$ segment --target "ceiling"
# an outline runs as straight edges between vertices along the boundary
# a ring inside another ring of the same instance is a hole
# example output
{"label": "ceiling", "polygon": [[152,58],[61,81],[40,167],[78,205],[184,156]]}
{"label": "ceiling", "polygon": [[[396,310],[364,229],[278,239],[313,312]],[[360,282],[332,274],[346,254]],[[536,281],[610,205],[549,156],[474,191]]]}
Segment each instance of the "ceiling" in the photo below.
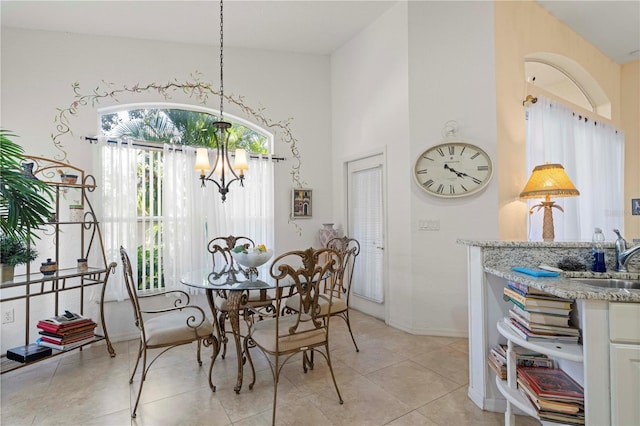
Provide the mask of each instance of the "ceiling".
{"label": "ceiling", "polygon": [[[152,1],[57,1],[1,0],[0,5],[1,23],[3,27],[9,27],[178,42],[217,45],[219,28],[218,24],[219,6],[218,1]],[[346,0],[341,1],[319,0],[259,1],[224,0],[224,41],[226,46],[315,54],[329,54],[341,46],[361,30],[392,7],[397,1]],[[618,63],[627,63],[640,57],[640,1],[537,1],[541,5]]]}

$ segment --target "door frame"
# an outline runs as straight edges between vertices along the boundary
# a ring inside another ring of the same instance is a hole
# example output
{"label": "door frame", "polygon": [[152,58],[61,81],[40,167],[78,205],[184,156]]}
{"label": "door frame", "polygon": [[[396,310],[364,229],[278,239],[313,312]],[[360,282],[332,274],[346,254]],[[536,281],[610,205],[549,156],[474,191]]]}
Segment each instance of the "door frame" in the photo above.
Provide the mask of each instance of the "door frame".
{"label": "door frame", "polygon": [[384,307],[384,318],[385,324],[389,324],[390,300],[388,262],[388,252],[387,247],[388,237],[388,233],[387,170],[387,151],[386,146],[384,148],[354,154],[343,158],[341,170],[342,174],[342,182],[341,186],[342,196],[342,214],[345,234],[349,235],[350,232],[349,225],[348,199],[349,195],[348,163],[365,159],[370,157],[381,156],[382,181],[383,217],[383,279]]}

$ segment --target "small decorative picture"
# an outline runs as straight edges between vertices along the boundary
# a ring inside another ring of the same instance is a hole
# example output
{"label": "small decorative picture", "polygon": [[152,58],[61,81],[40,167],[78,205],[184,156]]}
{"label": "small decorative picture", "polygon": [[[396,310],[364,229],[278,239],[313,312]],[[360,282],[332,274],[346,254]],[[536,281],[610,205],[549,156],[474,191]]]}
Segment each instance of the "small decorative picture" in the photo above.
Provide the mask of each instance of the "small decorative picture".
{"label": "small decorative picture", "polygon": [[294,188],[292,191],[292,218],[312,218],[312,189]]}
{"label": "small decorative picture", "polygon": [[637,199],[632,199],[632,215],[640,215],[640,198],[635,198]]}

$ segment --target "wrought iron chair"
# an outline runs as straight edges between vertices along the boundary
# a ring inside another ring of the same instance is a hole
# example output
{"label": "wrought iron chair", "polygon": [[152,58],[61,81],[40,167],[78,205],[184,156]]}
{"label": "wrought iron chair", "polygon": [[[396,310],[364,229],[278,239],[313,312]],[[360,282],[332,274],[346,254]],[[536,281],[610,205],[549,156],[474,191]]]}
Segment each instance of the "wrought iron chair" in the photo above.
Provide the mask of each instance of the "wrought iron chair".
{"label": "wrought iron chair", "polygon": [[[249,332],[244,340],[244,350],[252,370],[252,381],[248,387],[252,390],[255,383],[255,372],[250,349],[257,348],[264,354],[268,361],[272,372],[274,388],[272,422],[275,425],[277,398],[277,388],[281,371],[286,362],[297,354],[302,354],[304,360],[308,351],[317,351],[326,359],[340,403],[343,403],[332,367],[328,340],[330,317],[321,318],[319,303],[323,278],[329,277],[332,284],[336,283],[335,278],[341,266],[341,254],[332,248],[310,249],[300,251],[293,251],[277,256],[270,268],[270,275],[276,281],[275,304],[276,309],[272,317],[250,323]],[[295,292],[300,295],[295,315],[287,315],[283,313],[284,304],[288,297],[283,290],[288,287],[293,287]],[[328,298],[330,304],[334,296],[331,291]]]}
{"label": "wrought iron chair", "polygon": [[[135,323],[140,332],[140,342],[136,363],[129,381],[131,385],[142,357],[142,367],[139,388],[131,416],[135,418],[144,382],[150,367],[159,357],[170,349],[197,341],[197,362],[201,367],[201,346],[212,347],[213,352],[208,374],[209,385],[211,389],[215,391],[212,379],[212,370],[219,348],[218,339],[213,335],[214,329],[213,324],[209,321],[200,307],[189,304],[189,297],[187,293],[179,290],[175,290],[145,295],[138,295],[136,281],[134,281],[130,260],[125,249],[121,246],[120,250],[126,287],[133,309]],[[171,307],[161,309],[149,310],[142,309],[141,300],[168,294],[177,296]],[[147,349],[164,349],[157,355],[147,365]]]}
{"label": "wrought iron chair", "polygon": [[[238,245],[243,245],[247,249],[253,249],[255,245],[254,241],[248,237],[238,236],[229,236],[227,237],[216,237],[209,242],[207,247],[212,256],[213,266],[214,270],[218,270],[222,261],[223,266],[234,269],[241,274],[243,269],[234,260],[231,254],[231,250]],[[231,332],[226,330],[225,324],[229,316],[229,312],[227,304],[227,295],[225,290],[218,290],[214,302],[216,313],[214,314],[218,338],[222,346],[222,353],[221,358],[225,358],[228,340],[226,334]],[[251,291],[247,300],[247,304],[255,308],[273,309],[272,304],[274,300],[264,292],[259,292]]]}
{"label": "wrought iron chair", "polygon": [[[360,252],[360,243],[355,239],[346,237],[335,237],[328,241],[326,246],[335,249],[341,253],[342,257],[342,263],[335,279],[337,280],[333,287],[334,295],[332,303],[326,295],[330,290],[325,285],[324,294],[320,296],[319,304],[320,308],[320,316],[324,317],[328,315],[341,317],[346,323],[357,353],[359,350],[353,334],[349,318],[349,302],[352,282],[355,264],[356,259]],[[299,294],[295,294],[286,301],[286,305],[284,309],[285,313],[295,312],[299,303]]]}

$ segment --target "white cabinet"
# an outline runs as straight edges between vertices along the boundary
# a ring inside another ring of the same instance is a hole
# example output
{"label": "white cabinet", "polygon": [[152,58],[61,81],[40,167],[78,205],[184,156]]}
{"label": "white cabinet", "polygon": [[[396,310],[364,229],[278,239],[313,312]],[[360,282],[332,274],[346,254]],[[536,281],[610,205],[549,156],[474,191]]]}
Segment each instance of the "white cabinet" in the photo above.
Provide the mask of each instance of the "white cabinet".
{"label": "white cabinet", "polygon": [[640,305],[625,303],[611,303],[609,312],[610,342],[610,365],[611,387],[611,424],[623,426],[628,425],[640,425]]}

